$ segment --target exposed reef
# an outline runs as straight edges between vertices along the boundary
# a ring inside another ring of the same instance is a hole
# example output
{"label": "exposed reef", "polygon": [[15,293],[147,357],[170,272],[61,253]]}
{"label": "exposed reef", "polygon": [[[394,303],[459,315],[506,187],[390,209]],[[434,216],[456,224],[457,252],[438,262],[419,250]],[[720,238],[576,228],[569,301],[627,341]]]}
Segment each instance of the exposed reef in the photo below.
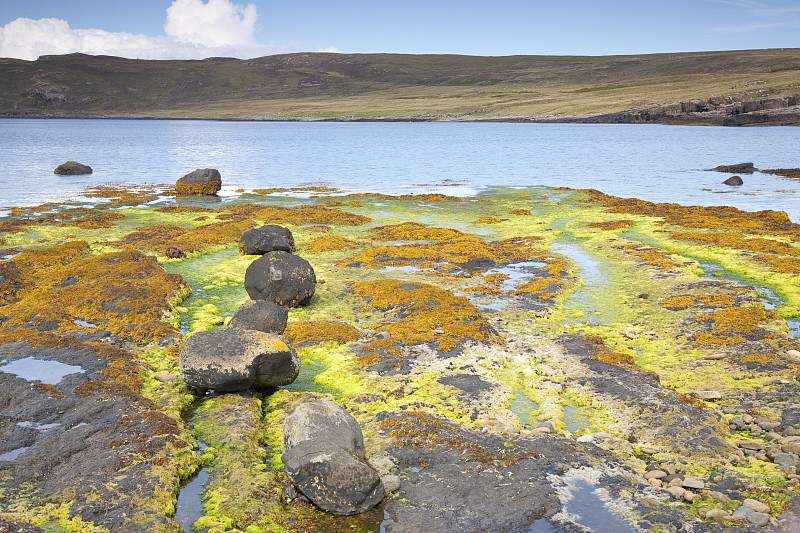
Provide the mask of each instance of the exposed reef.
{"label": "exposed reef", "polygon": [[[237,198],[180,197],[168,186],[134,189],[98,187],[87,192],[104,202],[87,206],[52,204],[12,209],[0,224],[0,528],[12,522],[53,530],[104,532],[181,531],[174,512],[181,485],[202,467],[208,476],[194,528],[207,531],[468,532],[676,531],[717,532],[798,529],[800,448],[800,226],[778,211],[751,213],[728,207],[692,207],[613,197],[594,190],[493,188],[471,198],[436,195],[345,195],[335,189],[241,191]],[[329,399],[346,408],[363,432],[362,455],[384,484],[368,500],[384,499],[377,509],[347,517],[324,512],[290,482],[282,462],[285,420],[302,403]],[[233,392],[197,390],[180,380],[180,350],[197,337],[287,339],[301,363],[294,379]],[[266,225],[284,226],[284,245],[312,265],[317,284],[300,307],[246,305],[245,274],[254,257],[239,254],[243,234]],[[272,333],[243,333],[252,324]]]}

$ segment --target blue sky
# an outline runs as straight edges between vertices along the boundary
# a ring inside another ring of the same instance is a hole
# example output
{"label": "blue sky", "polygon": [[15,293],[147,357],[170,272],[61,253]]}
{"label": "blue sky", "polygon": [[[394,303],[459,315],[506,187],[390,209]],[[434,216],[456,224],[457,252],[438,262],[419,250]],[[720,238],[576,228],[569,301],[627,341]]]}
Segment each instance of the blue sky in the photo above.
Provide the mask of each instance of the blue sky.
{"label": "blue sky", "polygon": [[585,0],[540,1],[506,0],[457,2],[429,0],[380,1],[301,1],[171,0],[104,1],[96,0],[1,0],[0,5],[0,56],[33,59],[41,54],[79,52],[159,59],[198,58],[219,55],[247,58],[274,53],[302,51],[337,51],[351,53],[446,53],[484,55],[544,54],[553,55],[596,55],[800,47],[800,0],[675,0],[671,1]]}

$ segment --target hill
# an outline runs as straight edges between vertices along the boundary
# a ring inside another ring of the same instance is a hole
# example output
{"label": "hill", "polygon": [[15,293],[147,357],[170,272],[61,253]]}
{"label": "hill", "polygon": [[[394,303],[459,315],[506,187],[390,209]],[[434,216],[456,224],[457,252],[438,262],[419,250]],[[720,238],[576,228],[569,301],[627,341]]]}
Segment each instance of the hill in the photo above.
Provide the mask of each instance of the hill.
{"label": "hill", "polygon": [[761,50],[614,56],[526,56],[486,57],[447,55],[353,54],[305,53],[269,56],[248,60],[222,58],[188,61],[157,61],[77,54],[41,57],[35,61],[0,59],[0,117],[184,118],[250,120],[516,120],[606,122],[759,123],[800,124],[800,49]]}

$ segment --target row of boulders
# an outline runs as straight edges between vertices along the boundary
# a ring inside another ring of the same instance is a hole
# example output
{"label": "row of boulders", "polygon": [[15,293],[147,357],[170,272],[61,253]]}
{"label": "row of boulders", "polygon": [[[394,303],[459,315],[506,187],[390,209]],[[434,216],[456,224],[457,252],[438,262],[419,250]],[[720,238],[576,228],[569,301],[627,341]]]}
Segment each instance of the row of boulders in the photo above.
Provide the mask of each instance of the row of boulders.
{"label": "row of boulders", "polygon": [[[263,254],[248,267],[245,278],[245,287],[251,299],[243,304],[230,321],[226,329],[197,332],[186,341],[180,353],[180,372],[185,383],[203,392],[210,390],[226,392],[251,389],[264,392],[292,383],[299,373],[300,361],[290,343],[281,335],[287,326],[288,308],[306,304],[314,294],[316,279],[313,268],[307,261],[284,250],[293,249],[294,241],[290,231],[285,228],[270,225],[247,232],[247,239],[243,236],[240,246],[242,252],[253,252]],[[259,242],[259,247],[243,246],[242,242]],[[281,248],[276,251],[271,243]]]}
{"label": "row of boulders", "polygon": [[[221,190],[222,182],[220,172],[216,169],[204,168],[206,169],[197,169],[185,175],[178,180],[175,185],[175,190],[178,195],[213,195]],[[90,166],[71,160],[60,165],[54,170],[54,174],[61,175],[83,175],[92,174],[93,170]]]}
{"label": "row of boulders", "polygon": [[[238,247],[243,255],[262,255],[246,269],[245,287],[251,299],[243,304],[231,319],[226,329],[194,333],[185,343],[180,353],[180,371],[184,382],[203,393],[208,390],[222,392],[252,389],[264,393],[292,383],[299,374],[300,361],[292,345],[281,335],[287,326],[288,308],[307,304],[314,294],[316,283],[315,271],[307,261],[293,254],[295,243],[290,231],[280,226],[269,225],[245,232]],[[380,475],[366,460],[363,434],[357,422],[345,409],[330,401],[315,401],[302,404],[285,419],[283,463],[292,488],[323,510],[340,515],[357,514],[371,509],[385,497],[386,491]]]}

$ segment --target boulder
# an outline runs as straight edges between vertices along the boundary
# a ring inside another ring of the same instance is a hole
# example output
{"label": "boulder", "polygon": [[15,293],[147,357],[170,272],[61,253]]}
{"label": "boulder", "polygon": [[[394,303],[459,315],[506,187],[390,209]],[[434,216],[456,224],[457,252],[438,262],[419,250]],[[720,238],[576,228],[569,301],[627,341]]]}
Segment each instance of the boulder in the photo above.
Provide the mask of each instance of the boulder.
{"label": "boulder", "polygon": [[288,311],[286,308],[266,300],[249,300],[241,305],[228,324],[228,328],[233,328],[266,332],[280,335],[285,331],[288,320]]}
{"label": "boulder", "polygon": [[176,182],[175,189],[176,193],[180,195],[214,195],[220,190],[222,185],[221,176],[218,170],[205,168],[207,169],[198,169],[182,177]]}
{"label": "boulder", "polygon": [[362,460],[366,457],[362,431],[356,420],[343,408],[331,400],[307,401],[298,407],[284,420],[284,450],[290,449],[302,442],[309,440],[318,439],[335,445]]}
{"label": "boulder", "polygon": [[720,165],[714,168],[713,170],[720,172],[739,174],[752,174],[757,170],[752,162],[746,162],[748,163],[743,163],[731,165]]}
{"label": "boulder", "polygon": [[252,300],[267,300],[286,307],[295,307],[307,304],[315,293],[316,280],[315,273],[309,262],[293,254],[283,251],[275,251],[263,255],[248,266],[245,276],[245,289]]}
{"label": "boulder", "polygon": [[739,186],[743,185],[743,181],[741,177],[737,175],[735,175],[725,180],[723,183],[727,185],[734,186]]}
{"label": "boulder", "polygon": [[295,244],[293,236],[290,230],[281,226],[275,225],[266,225],[248,231],[243,234],[239,243],[239,251],[241,255],[263,255],[269,252],[276,251],[294,252],[295,248]]}
{"label": "boulder", "polygon": [[165,252],[165,256],[168,258],[186,258],[187,254],[180,248],[172,245],[166,247]]}
{"label": "boulder", "polygon": [[93,172],[91,167],[74,161],[68,161],[58,166],[54,171],[54,174],[61,175],[83,175],[90,174]]}
{"label": "boulder", "polygon": [[262,332],[236,329],[197,332],[188,339],[181,350],[179,362],[181,376],[185,383],[201,391],[214,390],[223,392],[253,389],[260,391],[267,391],[293,382],[299,373],[300,361],[291,345],[281,336]]}
{"label": "boulder", "polygon": [[303,441],[282,453],[284,471],[292,484],[320,509],[338,515],[351,515],[367,511],[379,503],[385,497],[385,490],[378,472],[367,463],[354,456],[343,448],[322,439],[312,439]]}

